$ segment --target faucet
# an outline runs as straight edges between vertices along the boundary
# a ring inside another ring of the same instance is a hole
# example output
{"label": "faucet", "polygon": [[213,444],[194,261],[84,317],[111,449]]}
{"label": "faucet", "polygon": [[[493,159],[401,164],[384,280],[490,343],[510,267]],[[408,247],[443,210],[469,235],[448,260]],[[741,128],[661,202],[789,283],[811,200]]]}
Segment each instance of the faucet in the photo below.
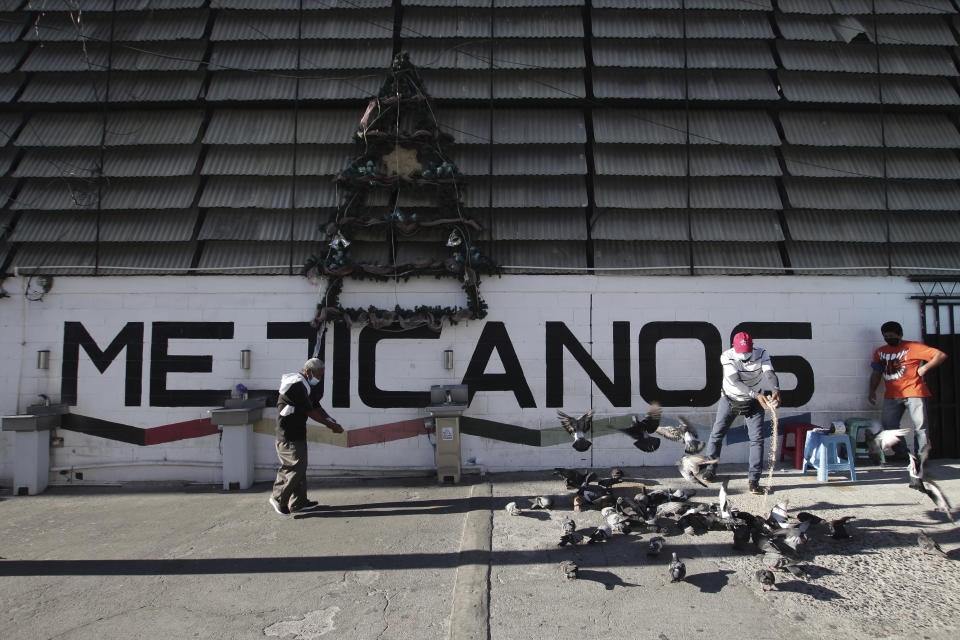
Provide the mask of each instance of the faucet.
{"label": "faucet", "polygon": [[42,401],[43,406],[48,407],[50,406],[50,398],[45,394],[40,393],[42,394],[38,394],[38,396]]}

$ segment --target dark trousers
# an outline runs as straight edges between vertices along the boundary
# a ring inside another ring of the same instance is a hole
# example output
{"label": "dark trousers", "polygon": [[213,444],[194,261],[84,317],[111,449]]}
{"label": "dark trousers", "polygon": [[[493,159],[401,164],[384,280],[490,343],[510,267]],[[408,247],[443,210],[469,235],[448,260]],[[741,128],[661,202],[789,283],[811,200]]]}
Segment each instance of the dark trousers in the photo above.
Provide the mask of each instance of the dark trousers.
{"label": "dark trousers", "polygon": [[306,480],[307,462],[307,441],[276,441],[276,450],[280,463],[273,489],[272,497],[281,505],[286,505],[293,510],[307,502],[307,484]]}
{"label": "dark trousers", "polygon": [[[757,400],[753,400],[744,417],[750,441],[748,479],[759,481],[762,472],[763,456],[763,437],[762,426],[764,414],[764,410]],[[725,395],[721,395],[718,405],[715,422],[712,428],[704,454],[709,459],[719,458],[723,441],[731,425],[739,414],[731,410],[730,403]],[[716,465],[712,465],[709,471],[715,472]]]}

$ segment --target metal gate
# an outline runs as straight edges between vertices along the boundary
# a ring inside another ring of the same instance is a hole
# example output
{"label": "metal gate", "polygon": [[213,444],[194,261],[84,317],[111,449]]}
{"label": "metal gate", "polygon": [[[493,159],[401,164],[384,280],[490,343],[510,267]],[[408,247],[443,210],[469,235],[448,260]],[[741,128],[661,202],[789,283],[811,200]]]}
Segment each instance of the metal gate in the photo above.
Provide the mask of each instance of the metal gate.
{"label": "metal gate", "polygon": [[[960,291],[954,296],[954,289],[960,290],[960,283],[938,281],[938,294],[917,296],[921,303],[921,325],[923,329],[922,342],[946,353],[948,357],[946,362],[924,377],[933,395],[928,406],[932,457],[941,458],[960,458],[960,406],[958,402],[958,385],[960,381],[960,304]],[[921,283],[921,288],[927,290],[932,283]]]}

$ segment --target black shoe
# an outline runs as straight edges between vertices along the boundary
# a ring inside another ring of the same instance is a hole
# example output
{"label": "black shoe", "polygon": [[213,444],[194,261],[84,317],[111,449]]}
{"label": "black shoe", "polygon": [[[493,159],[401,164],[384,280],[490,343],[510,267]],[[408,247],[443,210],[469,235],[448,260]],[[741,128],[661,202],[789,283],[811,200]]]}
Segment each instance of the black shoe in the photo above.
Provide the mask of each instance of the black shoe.
{"label": "black shoe", "polygon": [[704,471],[699,477],[703,482],[710,483],[714,483],[719,481],[716,476],[716,473],[713,471]]}
{"label": "black shoe", "polygon": [[296,512],[312,511],[320,507],[319,502],[315,501],[308,500],[300,506],[295,506],[291,508],[291,511]]}
{"label": "black shoe", "polygon": [[750,480],[748,483],[748,489],[751,494],[756,495],[763,495],[763,490],[761,489],[757,480]]}
{"label": "black shoe", "polygon": [[281,505],[275,498],[271,496],[268,501],[277,513],[283,515],[289,515],[291,510],[285,505]]}

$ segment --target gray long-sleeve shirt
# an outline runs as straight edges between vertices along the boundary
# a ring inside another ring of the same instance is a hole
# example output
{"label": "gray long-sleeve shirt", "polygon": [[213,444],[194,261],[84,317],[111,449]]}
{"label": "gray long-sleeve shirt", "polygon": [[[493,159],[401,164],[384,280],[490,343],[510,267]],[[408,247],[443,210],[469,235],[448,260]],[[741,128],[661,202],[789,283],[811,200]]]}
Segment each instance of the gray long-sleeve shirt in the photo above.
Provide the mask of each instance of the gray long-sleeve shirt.
{"label": "gray long-sleeve shirt", "polygon": [[763,349],[756,346],[750,359],[745,361],[739,359],[738,355],[732,347],[722,353],[720,359],[723,373],[722,388],[722,393],[732,400],[742,401],[756,398],[763,391],[779,391],[779,385],[777,377],[773,369],[769,354]]}

